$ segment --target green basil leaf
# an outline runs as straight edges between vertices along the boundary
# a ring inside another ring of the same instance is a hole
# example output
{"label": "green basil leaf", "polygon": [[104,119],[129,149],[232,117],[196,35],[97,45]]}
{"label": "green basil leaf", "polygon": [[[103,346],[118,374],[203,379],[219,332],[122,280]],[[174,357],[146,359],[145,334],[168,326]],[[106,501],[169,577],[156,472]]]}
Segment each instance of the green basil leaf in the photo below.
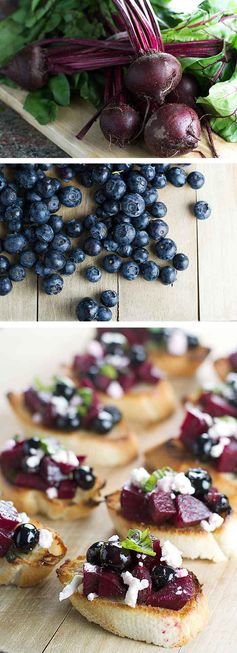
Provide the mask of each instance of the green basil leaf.
{"label": "green basil leaf", "polygon": [[156,487],[157,481],[163,478],[168,472],[172,472],[172,469],[169,467],[164,467],[162,468],[154,471],[150,476],[143,486],[142,489],[146,492],[152,492],[152,490]]}
{"label": "green basil leaf", "polygon": [[127,535],[126,539],[121,542],[122,547],[126,549],[133,550],[139,553],[149,555],[153,557],[157,554],[153,550],[152,540],[149,529],[143,531],[134,529],[129,529]]}

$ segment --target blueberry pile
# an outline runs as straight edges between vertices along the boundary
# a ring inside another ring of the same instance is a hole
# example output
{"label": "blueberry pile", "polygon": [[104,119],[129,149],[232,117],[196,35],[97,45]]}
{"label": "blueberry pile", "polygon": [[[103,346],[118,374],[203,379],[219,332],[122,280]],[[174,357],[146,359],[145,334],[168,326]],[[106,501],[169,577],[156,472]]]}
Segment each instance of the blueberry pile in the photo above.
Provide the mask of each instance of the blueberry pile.
{"label": "blueberry pile", "polygon": [[[2,235],[0,242],[0,296],[7,295],[12,289],[13,283],[23,281],[28,270],[32,270],[41,278],[43,291],[49,295],[55,295],[62,291],[65,277],[74,273],[78,264],[89,258],[103,254],[101,266],[89,265],[84,272],[88,283],[97,283],[102,277],[103,269],[108,273],[118,273],[129,282],[135,280],[139,275],[148,281],[160,280],[162,284],[171,285],[176,281],[178,271],[187,270],[189,263],[187,255],[178,251],[176,243],[168,237],[169,227],[164,219],[167,213],[167,206],[158,199],[158,191],[170,183],[176,187],[182,187],[187,183],[194,189],[199,189],[206,183],[203,174],[199,172],[186,173],[185,168],[166,164],[94,164],[58,164],[56,168],[57,177],[49,175],[53,164],[19,164],[0,168],[0,220],[3,224]],[[100,296],[99,301],[86,296],[77,305],[76,314],[79,321],[107,321],[112,319],[112,308],[119,302],[116,291],[106,290]],[[75,208],[82,203],[82,191],[77,187],[96,188],[94,195],[95,209],[93,214],[86,215],[83,219],[73,218],[65,222],[59,213],[61,206]],[[207,219],[211,213],[211,207],[205,201],[198,201],[193,207],[193,213],[199,219]],[[149,246],[154,257],[167,263],[162,266],[150,258]],[[63,185],[76,179],[76,185]]]}

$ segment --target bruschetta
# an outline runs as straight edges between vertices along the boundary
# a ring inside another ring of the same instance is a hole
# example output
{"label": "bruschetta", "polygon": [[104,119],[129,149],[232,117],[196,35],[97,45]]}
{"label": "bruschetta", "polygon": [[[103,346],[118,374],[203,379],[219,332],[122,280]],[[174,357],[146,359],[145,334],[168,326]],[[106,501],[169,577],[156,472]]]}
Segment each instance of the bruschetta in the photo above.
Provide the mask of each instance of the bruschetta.
{"label": "bruschetta", "polygon": [[214,362],[214,366],[217,373],[221,380],[225,381],[228,376],[230,373],[237,374],[237,352],[233,352],[229,356],[217,358]]}

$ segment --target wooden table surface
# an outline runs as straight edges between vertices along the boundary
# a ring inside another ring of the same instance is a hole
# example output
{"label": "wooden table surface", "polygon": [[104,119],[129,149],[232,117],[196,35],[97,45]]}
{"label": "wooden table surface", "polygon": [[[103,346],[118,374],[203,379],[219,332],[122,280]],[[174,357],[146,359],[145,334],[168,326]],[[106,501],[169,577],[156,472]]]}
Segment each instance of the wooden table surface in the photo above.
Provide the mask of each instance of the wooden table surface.
{"label": "wooden table surface", "polygon": [[[0,587],[0,650],[5,653],[88,653],[152,653],[165,650],[169,653],[175,649],[162,649],[151,645],[118,638],[87,622],[72,608],[69,600],[59,604],[58,597],[60,586],[55,573],[40,586],[25,590],[12,587]],[[36,374],[45,380],[59,368],[59,364],[69,359],[93,334],[92,328],[80,328],[58,326],[57,330],[42,327],[36,328],[5,328],[1,330],[0,349],[1,369],[5,371],[0,375],[0,409],[1,421],[0,438],[1,442],[20,430],[8,406],[4,395],[10,389],[15,389],[26,386]],[[210,653],[236,653],[237,628],[236,615],[237,585],[236,580],[237,562],[215,564],[206,562],[187,563],[186,565],[198,574],[200,581],[204,583],[211,610],[211,619],[209,625],[195,640],[185,647],[177,649],[177,653],[199,653],[206,650]],[[110,536],[113,530],[105,508],[105,504],[101,504],[88,519],[72,523],[55,522],[55,526],[64,538],[68,546],[68,557],[75,556],[86,551],[87,547],[93,542]],[[204,344],[215,346],[215,356],[236,347],[236,327],[232,324],[220,325],[192,325],[192,330],[200,335]],[[176,414],[157,428],[146,432],[139,439],[141,453],[161,439],[176,434],[182,417],[182,411],[180,407]],[[175,384],[177,392],[180,397],[203,380],[216,380],[210,361],[203,365],[198,378],[188,382],[178,380]],[[107,478],[106,493],[120,486],[129,476],[130,466],[114,470],[101,470]]]}
{"label": "wooden table surface", "polygon": [[[74,321],[77,302],[85,296],[98,297],[103,289],[115,289],[119,295],[119,306],[113,310],[113,319],[118,321],[193,320],[237,320],[237,240],[236,217],[237,193],[237,164],[207,163],[202,162],[196,167],[205,173],[206,185],[198,192],[191,189],[188,184],[184,188],[177,189],[170,185],[159,192],[159,199],[167,204],[168,212],[166,219],[170,227],[169,236],[177,242],[178,250],[187,254],[191,263],[187,271],[179,272],[174,286],[163,286],[159,281],[149,282],[140,277],[133,282],[127,281],[119,275],[102,272],[102,278],[96,285],[85,281],[85,268],[96,261],[90,257],[86,257],[86,261],[78,266],[75,274],[69,277],[64,277],[64,289],[59,295],[50,297],[40,290],[40,281],[30,271],[23,282],[14,284],[14,290],[8,295],[0,298],[0,320],[13,321]],[[94,210],[92,197],[94,192],[83,188],[83,203],[76,209],[60,209],[58,214],[62,214],[67,218],[82,217]],[[212,216],[206,221],[197,221],[192,214],[191,207],[198,198],[209,202],[212,208]],[[106,252],[97,257],[99,263]],[[156,260],[151,245],[151,257]]]}
{"label": "wooden table surface", "polygon": [[[0,100],[12,108],[28,122],[35,127],[55,144],[67,153],[70,157],[76,157],[86,158],[90,157],[97,158],[121,159],[121,157],[127,157],[138,158],[150,156],[140,141],[123,149],[113,145],[111,146],[105,139],[99,127],[98,122],[94,123],[85,138],[81,141],[76,140],[76,135],[95,113],[94,107],[86,102],[79,99],[74,99],[70,106],[65,108],[60,108],[58,117],[55,122],[44,125],[40,125],[38,122],[31,114],[24,110],[24,101],[27,94],[23,91],[18,89],[13,89],[0,84]],[[216,148],[219,157],[229,161],[237,161],[237,143],[228,143],[214,133],[213,137]],[[212,153],[209,146],[205,132],[203,132],[198,151],[183,156],[182,158],[200,158],[200,150],[206,158],[212,158]],[[37,148],[34,155],[38,157]],[[8,156],[7,149],[5,156]]]}

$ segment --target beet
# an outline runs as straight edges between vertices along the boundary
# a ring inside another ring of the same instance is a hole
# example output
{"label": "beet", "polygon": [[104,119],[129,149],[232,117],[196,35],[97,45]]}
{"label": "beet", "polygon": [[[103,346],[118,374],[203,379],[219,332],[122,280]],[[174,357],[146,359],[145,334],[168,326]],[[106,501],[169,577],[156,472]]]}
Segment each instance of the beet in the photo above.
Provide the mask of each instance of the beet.
{"label": "beet", "polygon": [[58,490],[58,498],[61,499],[73,499],[75,495],[77,488],[77,484],[74,480],[67,479],[60,482]]}
{"label": "beet", "polygon": [[[140,580],[147,580],[148,582],[148,587],[138,592],[137,602],[138,606],[140,604],[146,604],[149,602],[149,598],[152,590],[152,582],[150,573],[146,566],[140,566],[139,564],[133,569],[132,573],[133,577],[134,577]],[[151,559],[154,561],[154,558]]]}
{"label": "beet", "polygon": [[109,105],[102,110],[100,117],[100,127],[105,137],[109,142],[121,147],[123,147],[134,139],[138,133],[141,125],[140,115],[136,110],[127,104],[122,103],[117,105]]}
{"label": "beet", "polygon": [[18,52],[12,60],[0,72],[4,74],[19,86],[28,91],[34,91],[40,89],[46,85],[49,77],[47,70],[47,62],[44,50],[38,45],[28,45]]}
{"label": "beet", "polygon": [[7,531],[11,531],[19,524],[20,520],[18,516],[18,514],[15,508],[12,504],[11,502],[6,501],[2,500],[1,502],[0,500],[0,528],[5,530]]}
{"label": "beet", "polygon": [[197,110],[196,105],[195,99],[199,96],[199,85],[195,77],[191,75],[187,74],[183,74],[182,78],[177,86],[172,91],[167,97],[167,103],[173,103],[184,104]]}
{"label": "beet", "polygon": [[213,417],[231,416],[237,419],[237,407],[230,403],[223,397],[217,394],[210,392],[204,392],[200,397],[199,401],[202,407],[207,413]]}
{"label": "beet", "polygon": [[170,493],[166,493],[162,491],[155,491],[150,494],[148,501],[148,509],[151,517],[154,524],[159,525],[167,521],[176,515],[175,505],[171,497]]}
{"label": "beet", "polygon": [[83,594],[87,597],[90,593],[94,593],[98,594],[99,582],[101,572],[101,568],[99,566],[88,564],[90,563],[85,563],[83,569]]}
{"label": "beet", "polygon": [[18,0],[0,0],[0,20],[1,20],[9,16],[17,9],[18,5]]}
{"label": "beet", "polygon": [[133,520],[141,522],[146,522],[148,518],[148,508],[147,497],[146,493],[139,489],[131,485],[129,486],[124,486],[121,493],[121,507],[123,515],[126,519]]}
{"label": "beet", "polygon": [[187,576],[176,579],[167,583],[163,588],[158,591],[151,594],[149,601],[149,605],[157,607],[175,610],[180,610],[188,601],[192,599],[196,592],[196,586],[195,581],[191,574],[188,574]]}
{"label": "beet", "polygon": [[99,580],[98,589],[98,595],[101,597],[113,597],[111,598],[119,597],[124,598],[126,593],[126,588],[123,582],[121,577],[116,571],[110,570],[101,569]]}
{"label": "beet", "polygon": [[125,80],[126,86],[131,93],[154,100],[159,104],[163,104],[167,95],[178,85],[182,77],[182,70],[180,62],[172,55],[162,52],[149,52],[135,59],[129,67]]}
{"label": "beet", "polygon": [[210,510],[205,505],[202,501],[190,495],[178,495],[176,498],[176,509],[177,511],[176,516],[173,521],[174,525],[178,528],[183,528],[198,525],[201,521],[209,518],[211,514]]}
{"label": "beet", "polygon": [[232,353],[229,357],[229,361],[233,371],[237,371],[237,352]]}
{"label": "beet", "polygon": [[226,473],[236,473],[237,469],[237,441],[234,437],[230,442],[230,443],[225,446],[223,452],[220,457],[217,461],[217,468],[219,472]]}
{"label": "beet", "polygon": [[5,555],[9,549],[12,545],[13,541],[12,538],[12,534],[11,532],[5,533],[7,532],[1,529],[0,530],[0,558],[5,556]]}
{"label": "beet", "polygon": [[196,148],[201,135],[201,127],[199,119],[196,113],[192,108],[182,104],[170,104],[161,107],[158,111],[153,114],[147,123],[144,132],[144,138],[145,144],[149,151],[157,156],[166,157],[171,157],[180,154],[184,154],[189,152]]}
{"label": "beet", "polygon": [[184,420],[181,426],[180,441],[185,445],[191,447],[192,443],[195,442],[196,438],[206,432],[208,431],[209,425],[205,416],[202,412],[194,407],[189,406],[186,413]]}

